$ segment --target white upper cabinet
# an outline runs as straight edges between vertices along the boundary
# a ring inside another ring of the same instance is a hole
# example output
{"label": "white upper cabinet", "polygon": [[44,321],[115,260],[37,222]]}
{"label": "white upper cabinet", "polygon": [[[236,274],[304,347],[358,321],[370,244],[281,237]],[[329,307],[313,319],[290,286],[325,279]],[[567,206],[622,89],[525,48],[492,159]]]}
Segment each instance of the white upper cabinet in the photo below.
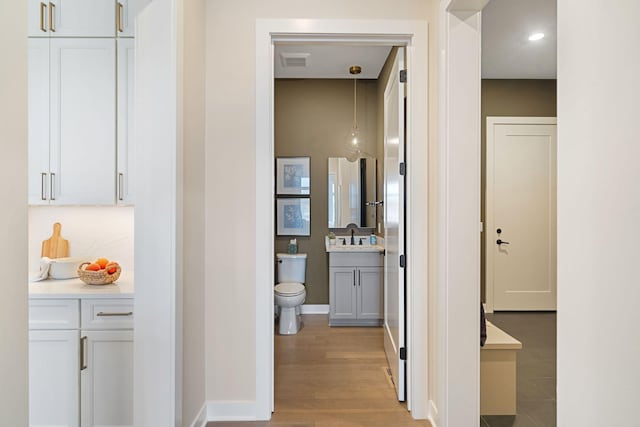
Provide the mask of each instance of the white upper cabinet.
{"label": "white upper cabinet", "polygon": [[49,173],[49,70],[49,39],[38,39],[30,38],[28,42],[28,149],[29,156],[28,167],[28,203],[32,205],[49,204],[49,189],[48,185]]}
{"label": "white upper cabinet", "polygon": [[68,205],[83,204],[114,205],[116,176],[115,171],[116,140],[115,129],[116,102],[115,85],[116,52],[115,39],[29,39],[29,187],[28,199],[30,204],[55,204]]}
{"label": "white upper cabinet", "polygon": [[134,106],[133,102],[134,96],[134,80],[135,60],[134,39],[121,38],[117,42],[118,53],[117,80],[118,93],[117,100],[117,204],[130,205],[134,203],[134,188],[135,184],[134,169],[134,139],[133,122]]}
{"label": "white upper cabinet", "polygon": [[53,0],[49,1],[33,0],[28,0],[28,36],[33,37],[114,37],[116,32],[116,17],[117,9],[115,0]]}
{"label": "white upper cabinet", "polygon": [[113,204],[115,193],[115,127],[116,101],[115,86],[116,48],[114,39],[51,39],[50,148],[50,200],[56,204]]}
{"label": "white upper cabinet", "polygon": [[132,0],[117,0],[116,5],[116,29],[118,37],[134,37],[135,12],[134,1]]}

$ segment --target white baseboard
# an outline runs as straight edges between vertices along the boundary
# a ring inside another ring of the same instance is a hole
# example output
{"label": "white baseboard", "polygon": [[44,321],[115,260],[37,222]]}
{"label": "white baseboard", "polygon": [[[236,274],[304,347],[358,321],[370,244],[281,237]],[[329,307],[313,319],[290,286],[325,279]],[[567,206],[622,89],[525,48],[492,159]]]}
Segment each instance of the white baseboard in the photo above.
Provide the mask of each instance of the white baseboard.
{"label": "white baseboard", "polygon": [[427,418],[431,425],[431,427],[437,427],[439,422],[438,411],[436,406],[432,399],[429,402],[429,413]]}
{"label": "white baseboard", "polygon": [[206,427],[207,421],[208,421],[207,416],[207,405],[205,402],[202,407],[197,416],[191,424],[190,427]]}
{"label": "white baseboard", "polygon": [[206,403],[207,409],[207,421],[255,421],[259,420],[256,415],[257,413],[257,406],[255,401],[234,401],[214,402],[210,401]]}
{"label": "white baseboard", "polygon": [[329,312],[329,305],[327,304],[303,304],[301,307],[301,314],[328,314]]}

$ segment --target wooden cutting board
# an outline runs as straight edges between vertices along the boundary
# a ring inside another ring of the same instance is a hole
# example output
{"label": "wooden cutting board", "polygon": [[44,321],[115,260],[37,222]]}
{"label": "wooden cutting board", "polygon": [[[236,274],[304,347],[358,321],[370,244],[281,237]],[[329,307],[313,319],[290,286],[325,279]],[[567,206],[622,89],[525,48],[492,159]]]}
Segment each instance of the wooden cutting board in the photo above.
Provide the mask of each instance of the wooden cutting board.
{"label": "wooden cutting board", "polygon": [[41,256],[45,257],[54,258],[60,258],[69,256],[69,241],[61,237],[61,224],[56,222],[53,226],[53,232],[52,236],[48,239],[42,242],[42,247]]}

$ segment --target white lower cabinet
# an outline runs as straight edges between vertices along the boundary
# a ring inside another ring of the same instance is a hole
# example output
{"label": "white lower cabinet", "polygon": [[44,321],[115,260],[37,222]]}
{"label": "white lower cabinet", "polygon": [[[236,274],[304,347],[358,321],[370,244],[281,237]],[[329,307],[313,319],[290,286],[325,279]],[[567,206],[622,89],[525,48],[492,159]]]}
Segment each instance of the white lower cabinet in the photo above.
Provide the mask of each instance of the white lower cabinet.
{"label": "white lower cabinet", "polygon": [[79,330],[29,330],[29,426],[54,426],[77,427],[79,423],[79,395],[80,391],[79,382]]}
{"label": "white lower cabinet", "polygon": [[378,253],[330,253],[329,269],[330,275],[329,284],[330,302],[329,325],[334,326],[369,326],[380,325],[383,317],[382,308],[383,301],[382,288],[383,266],[382,255]]}
{"label": "white lower cabinet", "polygon": [[83,349],[82,353],[83,357],[81,371],[81,427],[98,426],[133,426],[133,331],[82,331],[81,344]]}
{"label": "white lower cabinet", "polygon": [[30,304],[29,382],[30,426],[100,427],[133,426],[133,299],[31,299]]}

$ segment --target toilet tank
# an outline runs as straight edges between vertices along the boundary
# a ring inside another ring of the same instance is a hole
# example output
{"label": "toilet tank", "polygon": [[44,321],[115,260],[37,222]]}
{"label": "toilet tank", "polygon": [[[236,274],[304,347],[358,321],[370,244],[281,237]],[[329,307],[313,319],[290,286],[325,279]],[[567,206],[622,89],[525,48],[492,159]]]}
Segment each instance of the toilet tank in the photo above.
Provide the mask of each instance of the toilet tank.
{"label": "toilet tank", "polygon": [[306,263],[307,254],[297,253],[299,254],[293,254],[277,253],[277,261],[278,283],[290,282],[305,283]]}

